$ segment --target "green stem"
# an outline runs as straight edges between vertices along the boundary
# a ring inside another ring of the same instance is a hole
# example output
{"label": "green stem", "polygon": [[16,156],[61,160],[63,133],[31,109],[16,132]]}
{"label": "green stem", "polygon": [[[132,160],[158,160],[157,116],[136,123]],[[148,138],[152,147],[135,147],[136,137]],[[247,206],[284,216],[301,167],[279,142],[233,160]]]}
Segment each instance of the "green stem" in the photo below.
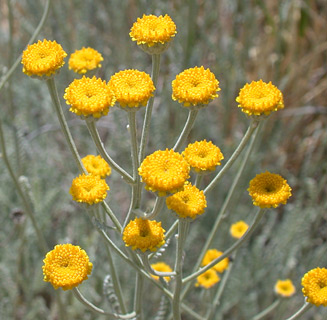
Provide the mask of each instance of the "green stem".
{"label": "green stem", "polygon": [[205,175],[197,173],[196,176],[194,184],[199,190],[201,185],[201,184],[203,180],[203,176]]}
{"label": "green stem", "polygon": [[136,319],[141,320],[142,320],[142,307],[143,293],[142,295],[143,290],[144,280],[141,274],[137,273],[136,276],[135,286],[134,301],[134,310],[136,314]]}
{"label": "green stem", "polygon": [[[47,0],[44,9],[41,19],[38,25],[30,39],[27,44],[29,44],[33,43],[41,30],[48,16],[50,5],[51,0]],[[0,83],[0,91],[11,76],[20,63],[21,62],[22,54],[20,54],[12,66],[8,71],[3,77],[1,82]]]}
{"label": "green stem", "polygon": [[[143,160],[145,155],[145,147],[147,144],[149,133],[152,114],[153,105],[154,101],[154,96],[149,99],[149,100],[148,104],[146,108],[145,116],[143,126],[141,139],[139,153],[139,162],[140,164]],[[154,85],[157,90],[157,85],[159,73],[160,65],[160,54],[153,54],[152,57],[152,73],[151,77]]]}
{"label": "green stem", "polygon": [[307,302],[306,301],[303,305],[295,314],[285,320],[293,320],[297,319],[309,310],[309,309],[314,305]]}
{"label": "green stem", "polygon": [[62,109],[57,90],[54,78],[49,78],[51,79],[46,80],[47,85],[52,99],[53,105],[55,109],[58,119],[59,120],[62,132],[63,133],[76,162],[80,172],[83,173],[87,174],[87,172],[82,164],[80,156],[74,142],[67,123]]}
{"label": "green stem", "polygon": [[198,113],[198,110],[189,110],[188,118],[187,119],[181,134],[180,135],[174,147],[173,148],[174,151],[178,152],[187,138],[192,128],[195,121],[196,117]]}
{"label": "green stem", "polygon": [[123,169],[112,159],[106,151],[100,137],[95,124],[95,120],[91,117],[90,117],[86,119],[86,124],[89,131],[95,144],[96,144],[97,149],[100,154],[109,165],[123,177],[126,182],[132,184],[135,182],[133,178]]}
{"label": "green stem", "polygon": [[155,204],[152,210],[149,214],[144,217],[149,220],[151,219],[154,219],[160,212],[165,202],[166,197],[157,197],[155,203]]}
{"label": "green stem", "polygon": [[271,305],[266,308],[261,312],[254,317],[253,318],[252,320],[260,320],[262,319],[268,314],[272,311],[281,303],[281,299],[278,299],[271,304]]}
{"label": "green stem", "polygon": [[176,273],[174,272],[161,272],[154,270],[151,266],[149,262],[149,257],[147,254],[143,254],[141,255],[142,261],[144,266],[147,271],[148,272],[153,275],[161,277],[172,277],[176,275]]}
{"label": "green stem", "polygon": [[108,215],[114,224],[118,232],[121,234],[123,229],[120,223],[111,209],[105,201],[104,200],[101,204],[105,211]]}

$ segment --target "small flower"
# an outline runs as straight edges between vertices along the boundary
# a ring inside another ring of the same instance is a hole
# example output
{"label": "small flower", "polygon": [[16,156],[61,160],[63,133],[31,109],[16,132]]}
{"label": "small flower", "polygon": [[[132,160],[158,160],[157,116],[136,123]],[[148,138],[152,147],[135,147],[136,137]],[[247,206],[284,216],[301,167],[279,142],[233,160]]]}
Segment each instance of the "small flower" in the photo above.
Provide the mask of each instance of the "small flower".
{"label": "small flower", "polygon": [[303,285],[302,291],[304,296],[307,297],[307,302],[311,303],[318,307],[322,305],[325,307],[327,306],[327,268],[316,268],[311,270],[304,275],[302,279],[302,287]]}
{"label": "small flower", "polygon": [[145,188],[154,192],[158,191],[158,196],[164,196],[168,193],[174,193],[180,190],[184,186],[185,182],[189,177],[190,168],[188,164],[184,159],[182,155],[172,150],[167,149],[163,151],[159,150],[148,156],[144,159],[138,170],[143,182],[146,184]]}
{"label": "small flower", "polygon": [[71,55],[69,61],[69,69],[74,71],[75,72],[80,74],[84,74],[89,71],[101,67],[101,61],[103,61],[103,58],[101,54],[96,50],[92,48],[88,47],[87,48],[83,47],[81,50],[77,50],[73,53]]}
{"label": "small flower", "polygon": [[[158,262],[154,264],[151,264],[152,269],[159,272],[172,272],[172,268],[170,266],[163,262]],[[170,281],[170,277],[164,277],[164,279],[167,283],[168,282]],[[159,280],[159,276],[151,275],[154,279]]]}
{"label": "small flower", "polygon": [[78,246],[75,246],[71,244],[63,244],[61,245],[56,245],[53,250],[47,253],[45,259],[43,260],[44,264],[42,267],[44,276],[44,281],[51,283],[56,290],[60,287],[64,290],[68,290],[78,286],[81,283],[88,278],[91,273],[93,265],[89,260],[87,253]]}
{"label": "small flower", "polygon": [[86,117],[91,116],[95,118],[99,118],[102,116],[107,115],[109,111],[109,107],[114,105],[115,101],[114,94],[110,88],[106,83],[99,78],[94,77],[90,78],[83,76],[82,79],[75,79],[65,90],[64,98],[65,98],[67,104],[71,106],[69,110],[77,114],[77,115]]}
{"label": "small flower", "polygon": [[248,229],[249,226],[243,221],[239,221],[239,222],[232,224],[230,228],[230,232],[231,236],[237,239],[240,239],[245,233]]}
{"label": "small flower", "polygon": [[71,187],[69,191],[74,201],[91,205],[101,202],[106,198],[109,187],[104,179],[99,178],[98,176],[83,174],[73,179]]}
{"label": "small flower", "polygon": [[152,221],[148,220],[144,220],[141,218],[137,218],[134,220],[130,221],[126,227],[123,232],[123,240],[126,246],[131,246],[133,250],[139,249],[143,252],[147,251],[145,250],[155,251],[165,243],[164,236],[165,231],[161,226],[161,222]]}
{"label": "small flower", "polygon": [[96,156],[92,155],[88,155],[80,160],[82,161],[82,162],[84,166],[88,173],[93,175],[98,176],[103,179],[111,174],[111,169],[109,165],[100,155]]}
{"label": "small flower", "polygon": [[195,285],[196,287],[200,286],[206,289],[208,289],[210,288],[220,281],[220,278],[216,272],[211,268],[203,273],[199,276],[197,278],[197,282]]}
{"label": "small flower", "polygon": [[280,175],[267,172],[256,175],[257,176],[250,181],[250,183],[248,190],[251,197],[255,206],[259,206],[261,208],[266,208],[277,207],[281,204],[286,204],[287,200],[291,195],[291,189],[286,180],[281,177]]}
{"label": "small flower", "polygon": [[207,207],[206,198],[202,190],[201,191],[196,187],[190,184],[186,184],[183,190],[176,193],[166,199],[167,208],[174,211],[179,215],[180,218],[190,218],[195,219],[199,215],[203,214],[206,207]]}
{"label": "small flower", "polygon": [[191,144],[189,144],[182,154],[191,167],[195,171],[198,173],[204,173],[212,171],[216,169],[216,166],[221,164],[220,161],[224,159],[224,157],[219,148],[210,141],[202,140],[204,141],[197,141]]}
{"label": "small flower", "polygon": [[285,279],[287,280],[278,280],[275,285],[274,289],[276,293],[277,294],[285,298],[291,297],[291,296],[295,294],[296,290],[295,287],[290,279]]}
{"label": "small flower", "polygon": [[64,64],[64,59],[67,55],[63,49],[60,44],[55,41],[51,41],[44,39],[45,40],[41,41],[40,40],[36,43],[28,45],[27,49],[23,52],[22,59],[21,63],[23,64],[23,72],[29,76],[34,77],[41,77],[45,79],[49,77],[54,75]]}
{"label": "small flower", "polygon": [[166,14],[165,16],[145,15],[144,14],[142,18],[138,18],[131,28],[130,36],[133,41],[137,41],[137,44],[140,45],[143,50],[151,54],[157,54],[161,53],[166,49],[167,49],[170,42],[177,32],[175,24],[170,17]]}
{"label": "small flower", "polygon": [[[219,257],[224,253],[215,249],[209,249],[206,253],[202,261],[201,266],[205,266],[209,264],[210,262]],[[224,258],[223,260],[219,262],[211,268],[220,273],[224,272],[224,270],[228,268],[229,262],[229,258]]]}
{"label": "small flower", "polygon": [[240,90],[239,95],[235,100],[239,103],[238,107],[240,107],[243,112],[251,116],[257,116],[268,115],[272,112],[284,108],[283,96],[280,90],[270,82],[268,84],[260,80],[258,81],[252,81],[251,84],[247,84]]}
{"label": "small flower", "polygon": [[116,99],[120,106],[126,109],[132,108],[135,109],[141,106],[146,106],[148,101],[153,95],[155,88],[153,82],[151,78],[147,73],[131,69],[133,70],[127,70],[121,71],[113,75],[110,80],[108,84],[112,89],[115,95]]}
{"label": "small flower", "polygon": [[217,91],[220,91],[219,83],[215,76],[209,69],[206,69],[202,66],[188,69],[177,75],[175,80],[173,80],[172,85],[172,99],[177,100],[184,105],[184,107],[196,108],[200,108],[204,107],[212,100],[218,97]]}

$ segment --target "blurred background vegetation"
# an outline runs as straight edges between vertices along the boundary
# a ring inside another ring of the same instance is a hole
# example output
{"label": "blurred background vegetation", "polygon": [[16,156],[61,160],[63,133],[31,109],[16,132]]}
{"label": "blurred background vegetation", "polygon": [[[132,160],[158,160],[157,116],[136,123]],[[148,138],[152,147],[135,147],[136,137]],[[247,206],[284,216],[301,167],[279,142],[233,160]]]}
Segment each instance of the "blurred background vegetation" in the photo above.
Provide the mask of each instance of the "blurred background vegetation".
{"label": "blurred background vegetation", "polygon": [[[163,54],[147,154],[159,148],[172,147],[187,117],[187,111],[171,100],[171,82],[183,69],[202,65],[211,69],[220,81],[220,96],[199,114],[188,141],[207,139],[218,145],[228,159],[247,128],[249,121],[238,109],[235,100],[239,90],[247,82],[254,80],[272,81],[284,94],[286,108],[271,116],[265,124],[221,229],[216,237],[214,246],[223,252],[233,241],[228,235],[229,225],[241,219],[251,223],[253,208],[246,190],[250,179],[262,171],[268,170],[280,174],[288,180],[293,190],[293,196],[286,206],[268,212],[260,226],[251,239],[239,252],[225,292],[216,313],[216,319],[248,320],[277,299],[272,289],[277,279],[290,278],[296,286],[297,294],[283,304],[265,319],[283,319],[295,312],[303,303],[300,281],[304,273],[315,267],[326,267],[327,209],[326,195],[327,169],[327,4],[325,0],[236,0],[204,1],[96,0],[57,0],[52,2],[48,19],[37,39],[57,40],[68,54],[84,46],[91,46],[103,54],[104,61],[97,75],[107,80],[118,70],[134,68],[151,73],[151,58],[139,49],[128,35],[133,22],[144,14],[169,14],[177,26],[178,32],[169,50]],[[6,144],[16,175],[30,192],[37,220],[51,248],[58,243],[70,242],[79,245],[87,251],[94,266],[93,275],[80,288],[91,301],[108,309],[102,287],[103,280],[109,271],[102,243],[83,210],[73,203],[68,192],[72,180],[78,173],[51,107],[51,101],[45,83],[31,79],[23,74],[20,65],[0,93],[1,119],[5,132]],[[51,285],[42,281],[42,255],[33,229],[4,164],[0,161],[1,192],[0,197],[0,319],[58,319],[54,291]],[[41,17],[45,1],[33,0],[22,1],[0,0],[0,78],[5,75],[9,68],[25,48]],[[239,163],[236,163],[222,181],[209,196],[206,215],[192,225],[185,258],[186,273],[190,271],[228,190]],[[97,123],[110,155],[125,168],[131,169],[129,138],[126,115],[117,108]],[[122,220],[128,210],[130,189],[123,185],[118,175],[114,172],[108,181],[111,188],[109,199],[111,206]],[[97,153],[83,122],[69,112],[63,100],[63,105],[78,148],[82,156]],[[63,292],[69,319],[99,319],[82,307],[69,292]],[[159,304],[161,293],[156,289],[145,287],[146,319],[152,319]],[[206,293],[194,288],[186,298],[201,315],[207,307]],[[130,304],[133,295],[134,279],[129,268],[124,268],[120,275],[124,292]],[[75,76],[68,68],[66,63],[56,78],[60,96]],[[327,312],[322,307],[312,309],[303,319],[326,319]],[[172,218],[161,215],[166,230]],[[140,111],[138,120],[140,129],[144,111]],[[162,259],[171,264],[170,257],[164,253]],[[116,262],[119,266],[123,262],[117,258]]]}

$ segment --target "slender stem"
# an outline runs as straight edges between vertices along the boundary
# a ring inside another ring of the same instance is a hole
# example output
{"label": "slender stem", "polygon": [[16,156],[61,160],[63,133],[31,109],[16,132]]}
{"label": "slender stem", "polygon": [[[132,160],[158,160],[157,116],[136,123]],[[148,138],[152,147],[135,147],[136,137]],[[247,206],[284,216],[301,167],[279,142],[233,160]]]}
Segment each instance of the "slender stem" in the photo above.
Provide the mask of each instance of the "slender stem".
{"label": "slender stem", "polygon": [[123,229],[120,223],[113,212],[112,211],[108,204],[104,201],[100,203],[101,204],[105,211],[108,215],[114,224],[117,229],[117,230],[121,234]]}
{"label": "slender stem", "polygon": [[[31,44],[36,38],[43,27],[44,24],[48,16],[51,0],[47,0],[44,9],[41,19],[38,25],[30,39],[27,44]],[[20,63],[21,62],[22,54],[20,54],[12,66],[6,74],[5,74],[0,83],[0,91],[11,76]]]}
{"label": "slender stem", "polygon": [[136,319],[141,320],[142,320],[142,307],[143,293],[142,295],[143,290],[144,280],[141,274],[137,273],[136,276],[135,286],[134,301],[134,308],[136,315]]}
{"label": "slender stem", "polygon": [[174,147],[173,148],[174,151],[178,152],[187,138],[192,128],[195,121],[196,117],[198,113],[198,110],[189,110],[188,118],[187,119],[181,134],[180,135]]}
{"label": "slender stem", "polygon": [[201,185],[201,184],[203,180],[203,176],[205,175],[197,173],[196,176],[194,184],[199,190]]}
{"label": "slender stem", "polygon": [[119,314],[106,312],[102,309],[97,307],[87,300],[76,287],[72,289],[72,290],[76,298],[89,309],[96,313],[113,317],[117,319],[133,319],[136,315],[136,313],[134,312],[126,314]]}
{"label": "slender stem", "polygon": [[239,248],[250,236],[252,234],[256,227],[259,223],[264,214],[265,210],[260,208],[257,212],[253,222],[251,226],[243,236],[242,238],[237,241],[219,257],[213,260],[207,265],[201,268],[196,272],[193,273],[187,277],[183,279],[183,283],[186,283],[194,279],[209,269],[222,260],[227,257],[233,252]]}
{"label": "slender stem", "polygon": [[58,94],[54,78],[49,78],[51,79],[46,80],[47,85],[52,99],[53,105],[55,109],[58,119],[60,123],[61,129],[72,153],[76,162],[80,172],[87,174],[87,172],[82,164],[80,156],[74,142],[64,115],[58,95]]}
{"label": "slender stem", "polygon": [[[150,128],[151,119],[154,100],[154,96],[149,99],[149,100],[148,104],[146,108],[145,116],[143,126],[141,139],[139,153],[139,162],[140,164],[143,160],[145,155],[145,147],[147,144]],[[151,75],[154,86],[157,88],[157,84],[158,80],[160,65],[160,54],[153,54],[152,57],[152,75]]]}
{"label": "slender stem", "polygon": [[246,145],[251,136],[257,127],[258,125],[258,121],[254,120],[252,120],[243,138],[238,146],[228,161],[216,176],[205,189],[204,192],[205,194],[209,192],[216,186],[219,181],[236,160]]}
{"label": "slender stem", "polygon": [[155,203],[155,204],[152,210],[145,218],[149,220],[150,219],[154,219],[160,212],[165,202],[166,197],[157,197]]}
{"label": "slender stem", "polygon": [[271,305],[266,308],[261,312],[255,316],[254,316],[252,320],[260,320],[262,319],[268,314],[272,311],[281,303],[281,299],[278,299],[274,301]]}
{"label": "slender stem", "polygon": [[176,275],[176,273],[174,272],[161,272],[154,270],[151,266],[149,262],[149,257],[147,254],[143,254],[141,255],[142,261],[144,266],[147,271],[148,272],[153,275],[161,277],[172,277]]}
{"label": "slender stem", "polygon": [[134,179],[123,169],[112,159],[106,151],[100,137],[95,124],[95,120],[91,117],[87,118],[86,123],[88,129],[96,145],[97,149],[100,154],[109,165],[123,177],[125,181],[131,184],[135,183],[134,182]]}
{"label": "slender stem", "polygon": [[293,320],[297,319],[309,310],[309,309],[314,305],[307,302],[306,301],[303,305],[295,314],[285,320]]}

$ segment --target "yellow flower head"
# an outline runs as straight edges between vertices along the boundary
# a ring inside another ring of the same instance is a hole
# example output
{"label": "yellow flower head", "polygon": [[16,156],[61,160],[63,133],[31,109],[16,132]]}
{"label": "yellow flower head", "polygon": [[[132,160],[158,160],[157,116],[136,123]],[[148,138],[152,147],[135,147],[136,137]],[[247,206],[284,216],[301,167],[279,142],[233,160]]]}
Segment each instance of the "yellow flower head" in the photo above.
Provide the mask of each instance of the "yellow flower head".
{"label": "yellow flower head", "polygon": [[[155,270],[159,272],[172,272],[172,268],[170,266],[163,262],[158,262],[154,264],[151,264],[151,267]],[[170,277],[164,277],[164,279],[167,283],[168,282],[170,281]],[[159,280],[159,276],[151,275],[154,279]]]}
{"label": "yellow flower head", "polygon": [[197,141],[191,144],[189,144],[182,154],[191,167],[195,171],[198,173],[204,173],[215,170],[217,165],[222,164],[219,162],[225,158],[219,148],[210,141],[202,140],[204,141]]}
{"label": "yellow flower head", "polygon": [[287,280],[278,280],[275,285],[274,289],[276,293],[277,294],[285,298],[291,297],[291,296],[295,294],[296,290],[295,287],[290,279],[285,279]]}
{"label": "yellow flower head", "polygon": [[87,175],[83,174],[73,179],[71,187],[69,191],[74,201],[91,205],[101,202],[106,198],[109,187],[106,183],[106,181],[97,176],[91,175]]}
{"label": "yellow flower head", "polygon": [[143,252],[147,251],[145,250],[155,251],[165,243],[164,236],[165,231],[161,226],[161,222],[152,221],[148,220],[144,220],[140,218],[136,218],[128,223],[123,232],[123,240],[126,246],[131,246],[133,250],[139,249]]}
{"label": "yellow flower head", "polygon": [[[209,249],[206,253],[202,261],[201,266],[205,266],[209,264],[210,262],[219,257],[224,253],[215,249]],[[212,269],[213,269],[220,273],[224,272],[224,270],[228,268],[229,262],[229,258],[224,258],[223,260],[214,265]]]}
{"label": "yellow flower head", "polygon": [[199,215],[203,214],[206,207],[207,207],[206,198],[202,190],[201,191],[196,187],[190,184],[186,184],[183,190],[176,193],[166,199],[167,208],[174,211],[179,215],[180,218],[190,218],[195,219]]}
{"label": "yellow flower head", "polygon": [[213,286],[220,281],[220,278],[216,272],[211,268],[203,273],[201,275],[197,277],[197,282],[195,285],[196,287],[200,286],[206,289],[210,289]]}
{"label": "yellow flower head", "polygon": [[232,224],[230,228],[230,232],[231,236],[237,239],[239,239],[244,235],[247,230],[249,226],[243,221],[239,221],[239,222]]}
{"label": "yellow flower head", "polygon": [[82,162],[84,166],[88,173],[93,175],[98,176],[103,179],[111,174],[111,169],[109,165],[100,155],[96,156],[92,155],[88,155],[80,160],[82,161]]}
{"label": "yellow flower head", "polygon": [[327,306],[327,268],[316,268],[311,270],[304,275],[302,279],[302,287],[303,285],[302,291],[305,297],[307,297],[307,302],[311,303],[318,307],[322,305],[325,307]]}
{"label": "yellow flower head", "polygon": [[141,46],[142,49],[151,54],[156,53],[157,54],[163,52],[167,48],[169,43],[175,35],[177,33],[175,24],[170,17],[166,14],[165,16],[145,15],[141,18],[137,18],[137,21],[133,25],[131,29],[130,36],[133,41],[137,41],[137,44]]}
{"label": "yellow flower head", "polygon": [[259,116],[264,115],[268,115],[272,112],[284,108],[283,96],[280,90],[270,82],[268,84],[260,80],[258,81],[252,81],[251,84],[247,84],[240,90],[239,95],[235,100],[239,103],[238,107],[240,107],[243,112],[249,115]]}
{"label": "yellow flower head", "polygon": [[190,168],[188,164],[181,154],[167,149],[163,151],[161,150],[156,151],[152,154],[146,157],[138,170],[143,182],[146,184],[145,188],[154,192],[158,191],[158,196],[164,196],[168,193],[174,193],[180,190],[184,186],[185,182],[189,177]]}
{"label": "yellow flower head", "polygon": [[88,278],[91,273],[93,265],[89,260],[87,253],[78,246],[75,246],[71,244],[63,244],[61,245],[56,245],[53,250],[47,253],[45,259],[43,260],[44,264],[42,267],[44,276],[44,281],[51,283],[56,290],[60,287],[64,290],[68,290],[78,286],[81,283]]}
{"label": "yellow flower head", "polygon": [[251,197],[255,206],[259,206],[261,208],[266,208],[277,207],[281,204],[286,204],[287,200],[291,195],[291,189],[286,180],[281,177],[280,175],[267,172],[256,175],[257,176],[250,181],[250,183],[248,190]]}
{"label": "yellow flower head", "polygon": [[89,71],[101,67],[101,61],[103,61],[103,57],[102,56],[98,51],[94,49],[89,47],[87,48],[83,47],[81,50],[77,50],[73,53],[71,55],[69,61],[69,69],[74,71],[75,72],[80,74],[84,74]]}
{"label": "yellow flower head", "polygon": [[134,108],[134,109],[140,106],[146,106],[148,101],[153,95],[155,88],[153,82],[151,78],[147,73],[131,69],[133,70],[127,70],[121,71],[113,75],[110,80],[108,84],[112,89],[115,95],[117,101],[121,107],[126,108],[124,107]]}
{"label": "yellow flower head", "polygon": [[55,41],[51,41],[44,39],[43,41],[39,41],[36,43],[28,45],[27,49],[23,52],[22,59],[21,63],[23,64],[23,72],[29,76],[34,77],[41,77],[46,78],[51,76],[55,74],[64,64],[64,59],[67,55],[63,49],[60,44]]}
{"label": "yellow flower head", "polygon": [[75,79],[65,90],[64,98],[65,98],[67,104],[71,106],[69,111],[76,113],[77,115],[86,117],[91,116],[95,118],[99,118],[102,116],[107,115],[109,111],[109,107],[114,105],[115,101],[114,93],[106,83],[99,78],[94,77],[90,78],[84,76],[80,79]]}
{"label": "yellow flower head", "polygon": [[204,107],[212,100],[218,97],[217,91],[220,91],[219,83],[215,76],[209,69],[206,69],[202,66],[188,69],[184,71],[177,75],[175,80],[173,80],[172,85],[172,99],[177,101],[181,103],[186,107],[196,108],[200,108]]}

